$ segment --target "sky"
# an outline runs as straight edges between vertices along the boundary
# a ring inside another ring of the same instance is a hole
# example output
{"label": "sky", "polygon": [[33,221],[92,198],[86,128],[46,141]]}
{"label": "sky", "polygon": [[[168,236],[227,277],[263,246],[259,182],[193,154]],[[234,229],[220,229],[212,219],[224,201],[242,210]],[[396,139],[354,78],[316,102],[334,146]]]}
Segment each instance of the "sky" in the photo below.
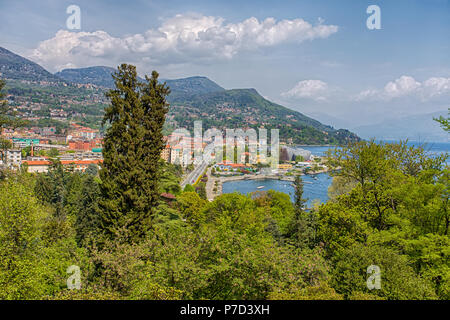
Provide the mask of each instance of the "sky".
{"label": "sky", "polygon": [[[198,75],[207,77],[227,89],[238,88],[254,88],[264,97],[333,125],[347,127],[375,123],[389,119],[446,110],[450,107],[450,0],[395,0],[387,1],[365,0],[263,1],[249,0],[157,1],[149,0],[107,1],[101,0],[79,1],[44,0],[36,1],[0,0],[0,45],[41,65],[52,73],[62,69],[100,65],[115,67],[124,62],[135,64],[141,76],[157,69],[162,78],[171,79]],[[67,20],[72,14],[65,12],[71,4],[80,7],[80,29],[68,29]],[[380,29],[369,29],[366,22],[373,12],[367,13],[367,7],[377,5],[380,10]]]}

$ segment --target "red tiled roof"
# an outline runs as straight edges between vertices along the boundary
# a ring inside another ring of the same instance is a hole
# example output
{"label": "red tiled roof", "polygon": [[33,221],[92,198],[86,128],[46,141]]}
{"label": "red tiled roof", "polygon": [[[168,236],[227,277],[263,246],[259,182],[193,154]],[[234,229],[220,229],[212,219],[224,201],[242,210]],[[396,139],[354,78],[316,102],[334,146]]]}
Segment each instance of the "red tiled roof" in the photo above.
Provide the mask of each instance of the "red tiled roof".
{"label": "red tiled roof", "polygon": [[[62,159],[61,164],[65,165],[72,164],[80,165],[83,164],[96,164],[101,163],[104,161],[102,160],[63,160]],[[26,163],[30,166],[46,165],[50,165],[51,163],[50,161],[46,161],[42,160],[38,161],[24,160],[23,163]]]}
{"label": "red tiled roof", "polygon": [[174,195],[170,193],[162,193],[161,196],[168,199],[176,199],[175,195]]}
{"label": "red tiled roof", "polygon": [[65,164],[96,164],[101,163],[104,161],[102,160],[63,160],[60,162],[64,165]]}
{"label": "red tiled roof", "polygon": [[32,166],[35,165],[35,166],[42,165],[49,165],[50,163],[51,162],[42,160],[38,161],[25,160],[22,162]]}
{"label": "red tiled roof", "polygon": [[228,166],[235,167],[245,167],[245,164],[229,163],[219,163],[218,165]]}

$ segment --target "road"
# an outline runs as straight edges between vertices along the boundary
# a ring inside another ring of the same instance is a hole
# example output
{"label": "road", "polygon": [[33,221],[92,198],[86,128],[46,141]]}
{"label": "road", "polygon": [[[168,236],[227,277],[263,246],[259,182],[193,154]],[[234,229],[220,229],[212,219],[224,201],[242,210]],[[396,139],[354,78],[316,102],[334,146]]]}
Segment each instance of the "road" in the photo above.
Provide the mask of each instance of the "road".
{"label": "road", "polygon": [[216,194],[220,194],[221,192],[221,184],[218,185],[217,188],[216,192],[214,192],[214,188],[216,185],[216,181],[220,180],[218,179],[211,174],[211,170],[212,168],[211,167],[207,169],[206,175],[208,176],[208,180],[206,184],[206,190],[207,198],[209,201],[213,201],[215,197]]}
{"label": "road", "polygon": [[188,174],[188,176],[182,181],[181,186],[184,190],[184,187],[188,184],[189,184],[193,185],[204,172],[208,165],[207,162],[202,162],[201,164],[194,168],[194,170]]}

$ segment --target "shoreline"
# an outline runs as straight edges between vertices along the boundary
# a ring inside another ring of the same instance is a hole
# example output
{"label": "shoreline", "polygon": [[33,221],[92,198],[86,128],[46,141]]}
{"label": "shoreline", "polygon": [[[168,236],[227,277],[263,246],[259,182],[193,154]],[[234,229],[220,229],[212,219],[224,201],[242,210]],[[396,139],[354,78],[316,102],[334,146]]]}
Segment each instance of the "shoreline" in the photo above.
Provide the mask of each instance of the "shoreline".
{"label": "shoreline", "polygon": [[323,145],[312,145],[296,144],[291,144],[287,145],[286,143],[286,146],[293,147],[338,147],[338,145],[329,144]]}
{"label": "shoreline", "polygon": [[[213,201],[215,197],[220,196],[223,192],[223,183],[235,181],[246,180],[273,180],[288,181],[292,182],[295,180],[295,176],[287,176],[283,175],[281,176],[273,174],[273,175],[262,174],[256,175],[239,175],[227,177],[218,177],[210,175],[210,170],[207,171],[208,177],[208,182],[210,182],[209,189],[207,186],[207,197],[209,201]],[[309,173],[306,175],[315,175],[328,172],[328,170],[321,170],[313,173]],[[214,193],[213,186],[217,186],[217,189]],[[304,173],[300,173],[301,176],[305,175]]]}

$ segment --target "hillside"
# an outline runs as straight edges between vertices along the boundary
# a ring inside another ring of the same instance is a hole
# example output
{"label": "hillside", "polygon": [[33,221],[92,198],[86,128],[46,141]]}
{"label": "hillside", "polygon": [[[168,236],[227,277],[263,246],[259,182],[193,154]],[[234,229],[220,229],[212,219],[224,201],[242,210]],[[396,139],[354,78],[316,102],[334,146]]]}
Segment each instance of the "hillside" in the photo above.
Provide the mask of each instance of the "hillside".
{"label": "hillside", "polygon": [[[114,88],[114,81],[111,75],[117,70],[115,68],[104,66],[92,66],[94,67],[65,69],[54,74],[56,76],[67,81],[68,82],[78,84],[92,84],[107,88]],[[186,78],[170,80],[161,79],[161,81],[166,81],[168,86],[170,86],[172,92],[171,97],[173,99],[178,99],[182,97],[225,90],[214,82],[205,77],[195,76]],[[143,78],[138,77],[139,81],[144,82]]]}
{"label": "hillside", "polygon": [[448,142],[448,135],[433,118],[437,118],[440,116],[447,116],[447,110],[442,110],[444,111],[416,115],[395,119],[391,119],[375,124],[356,127],[352,129],[362,137],[369,139],[369,138],[376,137],[383,140],[388,140],[407,139],[415,141],[437,141]]}
{"label": "hillside", "polygon": [[346,130],[336,130],[330,126],[325,125],[296,111],[287,108],[265,99],[254,89],[235,89],[180,97],[168,97],[171,104],[169,126],[193,128],[193,121],[202,120],[204,129],[215,127],[220,129],[231,128],[252,128],[256,129],[260,127],[280,129],[280,139],[291,143],[320,144],[330,144],[343,143],[349,140],[359,139],[356,135]]}
{"label": "hillside", "polygon": [[191,100],[195,98],[198,95],[206,94],[216,92],[223,92],[226,90],[220,86],[206,77],[196,76],[192,77],[170,80],[160,80],[165,82],[171,88],[171,93],[169,97],[169,101],[174,102],[178,101]]}
{"label": "hillside", "polygon": [[[280,139],[289,143],[306,144],[338,144],[359,138],[348,130],[336,130],[298,112],[266,100],[254,89],[240,89],[226,90],[206,77],[195,76],[181,79],[164,80],[171,90],[168,100],[171,106],[166,124],[167,131],[182,127],[192,130],[194,120],[202,120],[204,130],[213,127],[223,130],[227,128],[276,128],[280,130]],[[19,110],[22,116],[36,118],[47,123],[48,118],[59,109],[63,109],[67,114],[67,121],[84,122],[90,126],[99,127],[106,101],[104,94],[107,88],[113,88],[113,80],[111,75],[116,69],[101,66],[73,69],[66,69],[53,75],[40,66],[1,47],[0,58],[3,77],[9,79],[7,87],[11,104]],[[79,86],[79,84],[94,84],[94,87]],[[18,80],[28,80],[32,83],[23,83]]]}
{"label": "hillside", "polygon": [[93,84],[99,86],[106,87],[110,88],[114,86],[114,82],[111,74],[116,71],[114,68],[103,66],[97,66],[93,67],[72,69],[65,69],[61,71],[56,73],[55,75],[71,83],[88,84]]}
{"label": "hillside", "polygon": [[52,74],[39,65],[8,50],[4,48],[0,47],[0,77],[5,79],[18,80],[23,80],[39,82],[43,81],[46,82],[63,83],[64,81],[56,76]]}

